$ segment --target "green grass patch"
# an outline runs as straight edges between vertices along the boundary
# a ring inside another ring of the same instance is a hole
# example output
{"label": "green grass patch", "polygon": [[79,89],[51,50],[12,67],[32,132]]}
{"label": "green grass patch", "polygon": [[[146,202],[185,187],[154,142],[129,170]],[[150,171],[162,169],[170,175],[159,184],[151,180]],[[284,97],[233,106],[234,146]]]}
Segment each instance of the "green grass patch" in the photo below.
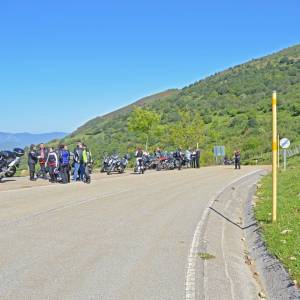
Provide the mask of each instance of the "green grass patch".
{"label": "green grass patch", "polygon": [[293,279],[297,280],[298,284],[300,281],[300,158],[298,157],[290,160],[286,171],[280,170],[278,176],[278,212],[277,221],[274,225],[272,222],[272,173],[263,178],[261,182],[261,187],[257,190],[258,201],[255,210],[256,217],[262,228],[264,238],[270,252],[278,258],[285,266],[289,271]]}
{"label": "green grass patch", "polygon": [[209,253],[198,253],[198,255],[201,259],[205,260],[209,260],[217,258],[215,256]]}

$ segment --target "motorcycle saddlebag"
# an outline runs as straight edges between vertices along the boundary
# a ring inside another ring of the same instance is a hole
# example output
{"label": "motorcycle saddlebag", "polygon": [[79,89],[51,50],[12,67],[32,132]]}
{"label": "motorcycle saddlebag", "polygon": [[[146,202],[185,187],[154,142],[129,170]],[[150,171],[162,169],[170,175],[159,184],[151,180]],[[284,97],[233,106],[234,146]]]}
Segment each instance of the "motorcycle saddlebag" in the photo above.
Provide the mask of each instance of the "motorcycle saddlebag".
{"label": "motorcycle saddlebag", "polygon": [[13,150],[16,155],[16,156],[20,157],[24,155],[24,153],[25,153],[23,149],[19,148],[14,148],[14,150]]}
{"label": "motorcycle saddlebag", "polygon": [[0,154],[2,157],[6,159],[13,158],[15,157],[15,154],[13,152],[9,151],[1,151]]}

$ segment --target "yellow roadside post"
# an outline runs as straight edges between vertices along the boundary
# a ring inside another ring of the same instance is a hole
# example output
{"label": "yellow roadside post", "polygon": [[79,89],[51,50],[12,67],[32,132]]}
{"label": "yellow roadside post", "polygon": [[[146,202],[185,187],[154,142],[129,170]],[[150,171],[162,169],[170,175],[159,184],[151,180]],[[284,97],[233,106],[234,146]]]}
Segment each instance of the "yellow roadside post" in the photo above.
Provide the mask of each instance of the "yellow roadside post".
{"label": "yellow roadside post", "polygon": [[279,170],[280,167],[280,137],[278,133],[277,140],[277,156],[278,160],[277,161],[277,166]]}
{"label": "yellow roadside post", "polygon": [[276,223],[277,217],[277,158],[277,146],[278,148],[277,141],[277,96],[276,91],[274,91],[272,97],[272,127],[273,129],[272,146],[273,161],[272,166],[272,178],[273,176],[272,185],[272,221]]}

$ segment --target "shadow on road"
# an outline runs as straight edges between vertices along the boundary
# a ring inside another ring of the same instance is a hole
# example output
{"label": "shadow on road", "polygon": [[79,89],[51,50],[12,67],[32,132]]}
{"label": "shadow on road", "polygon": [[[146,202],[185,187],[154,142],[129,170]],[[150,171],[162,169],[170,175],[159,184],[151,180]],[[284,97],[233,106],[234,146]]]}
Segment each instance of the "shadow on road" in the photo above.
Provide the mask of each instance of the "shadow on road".
{"label": "shadow on road", "polygon": [[209,207],[210,209],[211,210],[224,219],[235,226],[241,229],[242,230],[244,230],[257,225],[257,222],[253,222],[253,223],[243,227],[239,224],[235,222],[234,222],[224,215],[215,209],[211,207]]}

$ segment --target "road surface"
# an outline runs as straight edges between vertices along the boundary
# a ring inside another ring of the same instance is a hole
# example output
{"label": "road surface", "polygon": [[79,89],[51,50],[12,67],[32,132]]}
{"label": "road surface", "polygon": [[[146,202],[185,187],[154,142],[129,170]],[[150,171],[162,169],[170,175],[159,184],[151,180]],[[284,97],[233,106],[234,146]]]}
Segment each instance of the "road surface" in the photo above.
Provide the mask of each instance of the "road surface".
{"label": "road surface", "polygon": [[[91,184],[78,183],[67,185],[51,185],[42,181],[32,183],[22,177],[0,184],[0,299],[94,299],[113,300],[156,299],[160,300],[193,299],[219,299],[206,281],[206,288],[208,295],[204,295],[203,283],[214,270],[203,271],[198,265],[201,260],[197,255],[204,237],[209,240],[206,218],[210,206],[219,193],[239,178],[256,172],[258,167],[245,167],[240,170],[234,170],[230,167],[211,167],[195,170],[149,172],[144,175],[125,174],[108,176],[96,174]],[[247,284],[253,293],[248,299],[257,299],[257,287],[251,276],[248,266],[244,263],[241,267],[241,281],[248,280]],[[222,268],[223,258],[217,256],[214,268]],[[230,299],[243,299],[237,295],[231,293]],[[217,245],[211,244],[212,251],[217,251]],[[219,239],[216,225],[216,234],[211,240]],[[229,290],[235,288],[232,284],[229,277]],[[213,224],[210,229],[213,234]]]}

